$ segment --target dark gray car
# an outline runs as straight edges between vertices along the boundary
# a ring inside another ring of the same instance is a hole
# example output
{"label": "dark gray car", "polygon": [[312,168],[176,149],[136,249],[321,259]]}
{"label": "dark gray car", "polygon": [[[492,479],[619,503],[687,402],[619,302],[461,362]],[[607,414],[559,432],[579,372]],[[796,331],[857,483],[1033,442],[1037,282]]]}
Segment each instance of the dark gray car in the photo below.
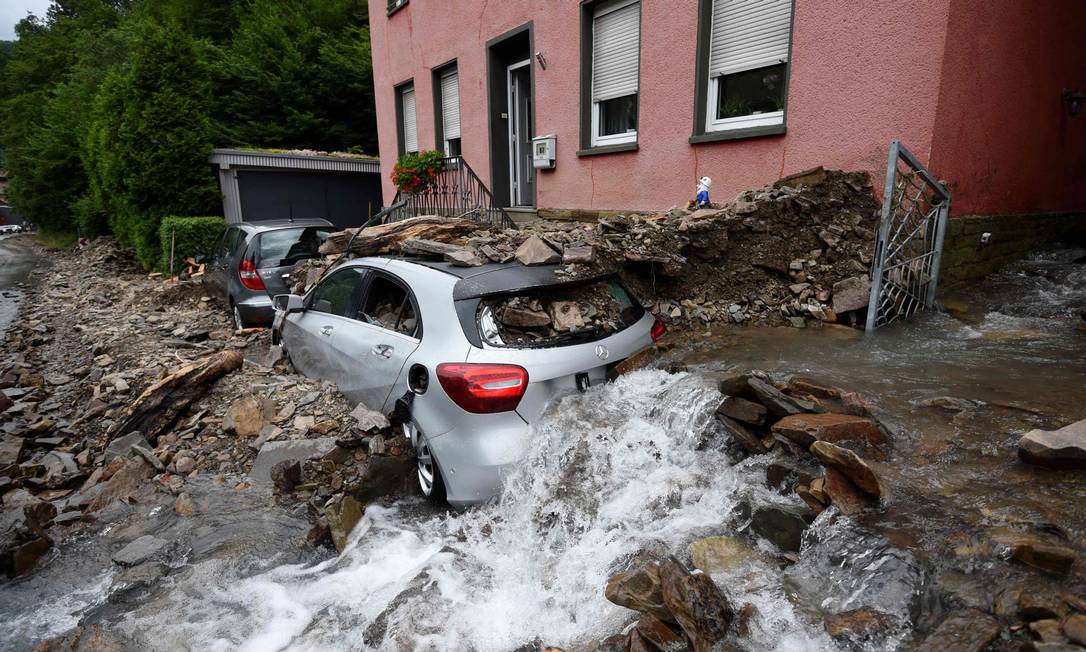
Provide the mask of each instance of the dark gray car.
{"label": "dark gray car", "polygon": [[203,285],[210,296],[221,300],[228,306],[236,328],[270,325],[273,319],[272,296],[289,292],[288,276],[298,262],[319,256],[318,249],[334,228],[330,222],[322,219],[297,219],[239,223],[228,226],[217,242],[203,277]]}

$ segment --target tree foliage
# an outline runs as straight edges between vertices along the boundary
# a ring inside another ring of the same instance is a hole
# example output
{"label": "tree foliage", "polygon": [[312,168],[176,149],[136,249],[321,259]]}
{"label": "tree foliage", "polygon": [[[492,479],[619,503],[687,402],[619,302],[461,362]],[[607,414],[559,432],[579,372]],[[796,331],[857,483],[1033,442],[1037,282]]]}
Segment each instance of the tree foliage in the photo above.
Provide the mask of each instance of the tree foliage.
{"label": "tree foliage", "polygon": [[0,151],[9,176],[9,199],[26,218],[45,227],[98,232],[109,230],[140,251],[140,258],[149,266],[158,255],[158,223],[162,216],[219,213],[217,188],[206,159],[212,146],[376,151],[376,136],[366,0],[54,0],[45,16],[24,18],[16,28],[16,41],[0,45]]}

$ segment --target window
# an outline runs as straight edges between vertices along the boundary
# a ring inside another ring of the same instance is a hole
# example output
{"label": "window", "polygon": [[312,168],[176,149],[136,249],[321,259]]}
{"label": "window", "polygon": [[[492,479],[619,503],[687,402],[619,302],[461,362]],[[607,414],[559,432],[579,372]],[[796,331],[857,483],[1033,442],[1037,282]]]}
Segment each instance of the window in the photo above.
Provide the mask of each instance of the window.
{"label": "window", "polygon": [[440,77],[440,110],[442,126],[443,150],[447,156],[459,156],[461,152],[460,140],[461,139],[459,89],[458,72],[455,67],[451,71],[443,72]]}
{"label": "window", "polygon": [[245,239],[245,232],[239,228],[233,227],[227,229],[221,237],[219,243],[216,248],[216,257],[224,258],[228,258],[237,252],[241,244]]}
{"label": "window", "polygon": [[738,134],[759,135],[783,132],[789,67],[792,15],[792,0],[701,0],[701,24],[699,31],[698,95],[695,134]]}
{"label": "window", "polygon": [[358,302],[358,294],[362,287],[362,280],[366,273],[364,269],[355,267],[342,270],[333,274],[316,286],[311,295],[308,308],[313,311],[346,317],[352,316],[352,306],[356,306]]}
{"label": "window", "polygon": [[640,3],[636,0],[621,0],[593,5],[591,12],[591,75],[590,94],[591,98],[588,147],[596,147],[637,142],[640,26]]}
{"label": "window", "polygon": [[319,257],[318,248],[325,240],[331,231],[329,227],[296,227],[265,232],[259,236],[259,258],[258,267],[262,269],[292,265],[300,261]]}
{"label": "window", "polygon": [[408,292],[398,284],[385,277],[377,276],[373,281],[368,292],[365,305],[358,315],[360,319],[376,326],[414,338],[418,328],[418,320],[414,305]]}
{"label": "window", "polygon": [[417,133],[416,106],[416,98],[413,83],[410,82],[397,88],[397,111],[400,154],[419,152]]}

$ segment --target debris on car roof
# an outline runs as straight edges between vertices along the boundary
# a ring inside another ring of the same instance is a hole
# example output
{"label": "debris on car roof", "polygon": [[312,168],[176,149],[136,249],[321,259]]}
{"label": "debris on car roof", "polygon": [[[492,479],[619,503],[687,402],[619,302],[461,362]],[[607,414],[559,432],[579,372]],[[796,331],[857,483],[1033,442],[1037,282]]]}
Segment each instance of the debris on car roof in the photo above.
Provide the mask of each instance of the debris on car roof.
{"label": "debris on car roof", "polygon": [[[841,321],[856,322],[867,305],[868,273],[873,251],[879,206],[866,173],[837,171],[814,168],[739,194],[734,201],[694,210],[693,205],[649,214],[607,214],[593,223],[541,219],[517,229],[498,230],[467,220],[426,215],[362,230],[351,247],[351,255],[410,255],[465,266],[505,263],[555,266],[554,276],[575,279],[615,272],[662,320],[693,325],[717,322],[800,326]],[[307,290],[336,257],[300,264],[291,280],[295,293]],[[343,253],[355,230],[349,229],[331,235],[321,250],[322,255]]]}

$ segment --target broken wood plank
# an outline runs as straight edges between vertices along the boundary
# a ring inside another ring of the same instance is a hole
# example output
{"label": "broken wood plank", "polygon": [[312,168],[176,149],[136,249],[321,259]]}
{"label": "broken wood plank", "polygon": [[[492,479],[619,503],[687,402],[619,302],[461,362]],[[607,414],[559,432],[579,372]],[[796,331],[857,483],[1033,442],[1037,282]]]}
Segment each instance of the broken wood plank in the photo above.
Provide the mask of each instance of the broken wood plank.
{"label": "broken wood plank", "polygon": [[109,431],[109,439],[135,431],[141,432],[148,441],[153,442],[158,436],[167,432],[190,405],[207,393],[218,379],[242,367],[243,357],[239,351],[224,351],[204,358],[186,366],[147,388],[127,409],[123,417]]}
{"label": "broken wood plank", "polygon": [[[362,230],[350,245],[350,253],[361,256],[393,253],[398,250],[398,245],[407,239],[420,239],[457,244],[463,244],[464,240],[471,232],[484,228],[480,223],[469,220],[431,216],[420,216],[396,222],[368,227]],[[318,251],[323,255],[344,253],[357,229],[348,229],[330,234]]]}

